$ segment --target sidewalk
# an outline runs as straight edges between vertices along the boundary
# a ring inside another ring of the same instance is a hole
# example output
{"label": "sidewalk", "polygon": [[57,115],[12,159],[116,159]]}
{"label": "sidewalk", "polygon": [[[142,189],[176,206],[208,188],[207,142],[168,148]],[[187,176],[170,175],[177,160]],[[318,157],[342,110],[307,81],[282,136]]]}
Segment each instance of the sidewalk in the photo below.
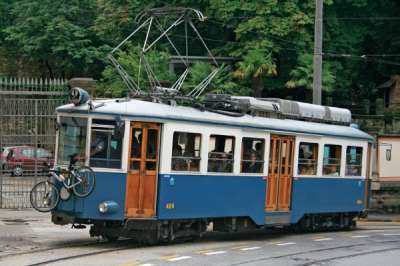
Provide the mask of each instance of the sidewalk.
{"label": "sidewalk", "polygon": [[88,232],[89,228],[79,230],[75,229],[71,229],[71,225],[63,226],[55,225],[51,222],[50,213],[41,213],[31,209],[14,210],[6,209],[0,209],[0,257],[11,254],[49,248],[57,246],[67,246],[72,244],[85,243],[96,241],[98,240],[90,237]]}
{"label": "sidewalk", "polygon": [[367,218],[365,219],[366,221],[381,222],[400,222],[400,214],[385,214],[374,212],[370,212],[372,213],[369,213]]}

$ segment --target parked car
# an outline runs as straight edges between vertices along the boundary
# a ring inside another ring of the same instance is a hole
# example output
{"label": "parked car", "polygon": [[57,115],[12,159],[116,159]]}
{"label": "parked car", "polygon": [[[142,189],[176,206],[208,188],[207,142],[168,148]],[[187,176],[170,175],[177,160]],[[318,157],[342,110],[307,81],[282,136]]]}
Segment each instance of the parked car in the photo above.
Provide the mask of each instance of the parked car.
{"label": "parked car", "polygon": [[6,157],[2,158],[3,162],[3,169],[10,171],[12,175],[16,176],[20,176],[26,173],[34,172],[36,169],[38,173],[47,171],[52,166],[54,161],[53,156],[48,150],[41,148],[37,148],[29,146],[17,146],[13,147],[5,147],[1,155]]}

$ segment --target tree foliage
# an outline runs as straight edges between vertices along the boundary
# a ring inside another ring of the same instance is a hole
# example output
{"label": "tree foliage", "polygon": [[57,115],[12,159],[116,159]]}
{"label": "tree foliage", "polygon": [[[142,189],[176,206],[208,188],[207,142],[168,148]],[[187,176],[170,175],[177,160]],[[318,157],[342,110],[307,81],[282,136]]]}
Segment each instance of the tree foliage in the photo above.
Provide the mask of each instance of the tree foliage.
{"label": "tree foliage", "polygon": [[95,64],[102,58],[101,46],[96,35],[91,29],[95,15],[95,2],[91,0],[56,1],[44,0],[38,1],[20,0],[12,4],[10,12],[13,18],[13,24],[3,30],[3,42],[17,51],[22,59],[34,64],[43,71],[43,75],[53,77],[61,76],[65,77],[77,75],[87,75],[94,71],[98,71]]}
{"label": "tree foliage", "polygon": [[[125,86],[106,58],[106,54],[136,27],[134,17],[145,8],[166,6],[165,0],[120,0],[116,1],[94,0],[51,1],[47,0],[2,0],[0,4],[0,75],[37,75],[45,77],[60,77],[91,76],[99,80],[102,93],[106,96],[122,96],[125,92]],[[167,5],[199,8],[209,19],[204,23],[198,23],[199,30],[203,33],[207,43],[216,55],[236,57],[237,63],[225,67],[210,85],[209,91],[260,96],[282,95],[310,89],[312,85],[312,67],[315,0],[273,0],[249,1],[233,0],[229,1],[211,0],[170,0]],[[399,21],[400,2],[395,0],[324,0],[323,89],[338,101],[351,104],[361,98],[375,99],[381,93],[375,87],[398,73],[399,57],[386,55],[399,54],[400,46]],[[118,55],[131,74],[137,78],[137,54],[132,50],[139,44],[134,42]],[[213,67],[202,63],[196,63],[188,77],[183,90],[191,89]],[[151,54],[152,60],[158,59],[160,64],[168,64],[168,54],[172,52],[161,45],[161,55]],[[158,70],[163,78],[175,78],[166,67]],[[195,44],[196,40],[193,34],[189,41],[194,52],[201,52]],[[300,95],[301,100],[311,100],[305,95]],[[139,76],[139,82],[145,82],[143,76]],[[177,48],[184,50],[181,42]]]}
{"label": "tree foliage", "polygon": [[[142,48],[136,44],[128,43],[126,51],[119,51],[116,55],[117,60],[125,70],[133,77],[135,82],[141,89],[146,91],[149,88],[148,77],[139,55]],[[122,97],[126,95],[127,89],[120,76],[115,69],[113,65],[108,65],[103,72],[100,87],[100,94],[109,97]],[[177,76],[170,72],[168,68],[169,64],[170,56],[167,52],[161,51],[150,50],[150,52],[146,54],[147,63],[152,66],[155,75],[160,82],[172,84]]]}
{"label": "tree foliage", "polygon": [[[290,72],[291,79],[285,84],[289,88],[293,88],[304,87],[308,89],[312,89],[313,85],[313,56],[310,54],[300,54],[298,61],[298,65],[292,70]],[[333,69],[332,63],[328,62],[323,65],[322,86],[325,91],[333,91],[336,80],[336,76],[333,74],[332,67]]]}

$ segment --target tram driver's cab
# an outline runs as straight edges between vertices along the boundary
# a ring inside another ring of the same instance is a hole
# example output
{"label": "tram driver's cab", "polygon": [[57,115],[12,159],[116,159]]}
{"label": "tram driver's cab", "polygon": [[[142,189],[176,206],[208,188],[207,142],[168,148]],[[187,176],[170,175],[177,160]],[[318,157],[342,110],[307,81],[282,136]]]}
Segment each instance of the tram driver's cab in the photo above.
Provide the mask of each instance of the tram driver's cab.
{"label": "tram driver's cab", "polygon": [[[57,156],[56,161],[56,166],[67,167],[71,154],[77,154],[79,159],[78,164],[91,166],[96,175],[96,185],[93,192],[87,198],[81,199],[76,198],[62,203],[57,209],[62,212],[68,210],[72,213],[88,213],[87,217],[97,217],[101,219],[108,218],[112,219],[137,218],[150,218],[156,215],[157,174],[159,166],[160,124],[116,119],[79,116],[75,115],[61,114],[58,118]],[[93,209],[97,210],[99,205],[105,201],[114,201],[118,206],[118,211],[112,214],[97,212],[94,216]]]}

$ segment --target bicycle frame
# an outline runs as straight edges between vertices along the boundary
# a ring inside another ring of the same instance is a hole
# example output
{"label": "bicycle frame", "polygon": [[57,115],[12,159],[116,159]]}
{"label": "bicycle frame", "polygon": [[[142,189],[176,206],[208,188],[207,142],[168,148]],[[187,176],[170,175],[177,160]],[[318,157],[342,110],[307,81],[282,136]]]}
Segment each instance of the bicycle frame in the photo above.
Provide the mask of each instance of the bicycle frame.
{"label": "bicycle frame", "polygon": [[82,179],[75,173],[75,170],[70,170],[70,174],[74,177],[75,177],[77,181],[70,185],[70,180],[73,178],[69,177],[65,177],[62,173],[58,174],[55,172],[54,171],[50,172],[52,177],[53,177],[63,184],[63,186],[69,190],[82,183]]}

